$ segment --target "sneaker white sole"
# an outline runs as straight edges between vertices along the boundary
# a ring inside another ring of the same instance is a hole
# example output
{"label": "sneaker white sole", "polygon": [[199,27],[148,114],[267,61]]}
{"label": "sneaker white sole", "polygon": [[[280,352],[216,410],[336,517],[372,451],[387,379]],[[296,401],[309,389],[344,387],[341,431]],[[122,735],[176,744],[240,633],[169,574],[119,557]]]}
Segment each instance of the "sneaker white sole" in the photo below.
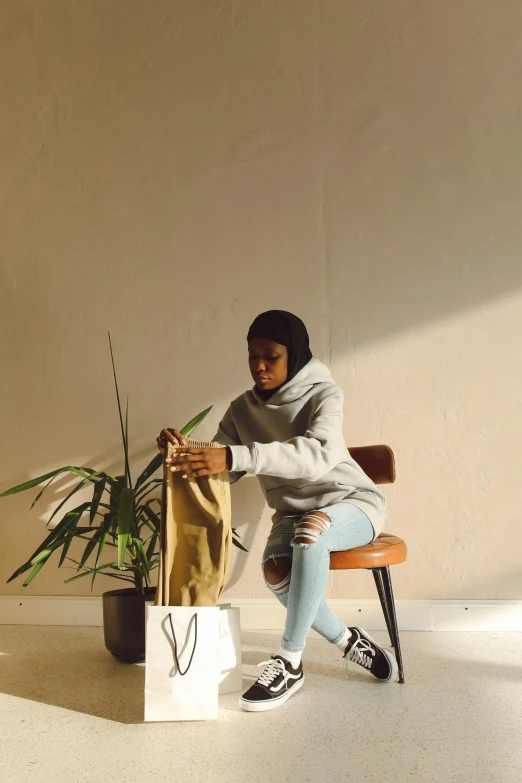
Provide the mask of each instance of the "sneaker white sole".
{"label": "sneaker white sole", "polygon": [[265,711],[277,708],[283,704],[302,687],[304,680],[304,675],[292,688],[280,696],[266,701],[251,701],[245,700],[240,696],[239,703],[243,710],[252,712]]}
{"label": "sneaker white sole", "polygon": [[394,682],[398,680],[398,665],[394,653],[393,653],[378,643],[361,627],[358,629],[369,638],[372,643],[376,645],[385,655],[390,664],[391,668],[391,673],[389,677],[384,680],[373,675],[378,681],[385,683],[390,682]]}

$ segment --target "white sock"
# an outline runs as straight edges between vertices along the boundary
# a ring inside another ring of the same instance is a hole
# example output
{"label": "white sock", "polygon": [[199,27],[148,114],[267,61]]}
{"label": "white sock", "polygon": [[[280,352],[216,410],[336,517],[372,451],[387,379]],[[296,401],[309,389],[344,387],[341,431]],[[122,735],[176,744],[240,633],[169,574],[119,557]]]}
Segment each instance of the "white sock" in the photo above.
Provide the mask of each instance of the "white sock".
{"label": "white sock", "polygon": [[339,641],[335,643],[337,647],[343,651],[343,653],[345,649],[352,634],[350,630],[346,627],[345,633],[341,639]]}
{"label": "white sock", "polygon": [[276,655],[284,658],[289,661],[293,668],[297,668],[301,661],[302,656],[302,652],[291,652],[287,651],[280,647]]}

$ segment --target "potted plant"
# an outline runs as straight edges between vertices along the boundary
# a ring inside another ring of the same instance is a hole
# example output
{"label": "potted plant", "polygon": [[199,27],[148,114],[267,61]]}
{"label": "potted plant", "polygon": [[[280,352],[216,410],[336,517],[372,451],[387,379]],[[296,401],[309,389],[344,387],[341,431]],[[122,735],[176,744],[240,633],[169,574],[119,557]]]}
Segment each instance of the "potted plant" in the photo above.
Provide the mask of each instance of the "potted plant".
{"label": "potted plant", "polygon": [[[29,571],[21,589],[27,587],[55,552],[61,550],[58,568],[68,561],[74,564],[77,573],[63,581],[68,582],[91,576],[91,591],[98,573],[132,584],[129,588],[113,590],[102,593],[104,636],[107,649],[115,656],[129,662],[143,660],[145,651],[145,601],[154,599],[155,589],[152,585],[151,574],[159,566],[160,498],[151,496],[164,479],[154,476],[163,463],[163,454],[157,453],[134,483],[130,472],[128,432],[128,398],[124,425],[111,342],[109,333],[109,341],[124,454],[124,474],[115,476],[83,466],[64,466],[5,491],[0,497],[16,494],[47,482],[33,501],[31,509],[56,478],[65,473],[75,474],[80,480],[53,512],[47,523],[48,526],[71,497],[84,488],[92,485],[92,497],[64,514],[30,558],[11,575],[9,582]],[[210,412],[211,406],[194,417],[180,432],[188,437]],[[67,556],[69,549],[74,540],[86,541],[85,546],[79,561]],[[233,543],[245,551],[234,530]]]}

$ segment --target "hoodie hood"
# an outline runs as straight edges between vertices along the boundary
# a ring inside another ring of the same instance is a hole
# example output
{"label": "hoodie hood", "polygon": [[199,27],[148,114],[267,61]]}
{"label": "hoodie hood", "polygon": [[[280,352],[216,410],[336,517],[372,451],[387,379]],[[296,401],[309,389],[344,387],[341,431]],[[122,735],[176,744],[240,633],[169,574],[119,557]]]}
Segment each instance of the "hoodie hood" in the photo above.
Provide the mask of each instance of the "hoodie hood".
{"label": "hoodie hood", "polygon": [[282,386],[266,401],[261,398],[254,385],[252,392],[255,398],[260,404],[270,406],[279,406],[291,403],[301,398],[313,387],[319,384],[328,383],[334,383],[330,370],[318,359],[312,358],[293,378]]}

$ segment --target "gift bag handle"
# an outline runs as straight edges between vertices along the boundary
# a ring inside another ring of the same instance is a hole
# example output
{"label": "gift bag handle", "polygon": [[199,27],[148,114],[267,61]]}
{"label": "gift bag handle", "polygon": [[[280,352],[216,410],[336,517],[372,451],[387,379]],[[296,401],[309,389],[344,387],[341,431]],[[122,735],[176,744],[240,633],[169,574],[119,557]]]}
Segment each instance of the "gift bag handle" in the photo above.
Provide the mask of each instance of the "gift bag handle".
{"label": "gift bag handle", "polygon": [[[194,620],[195,630],[195,636],[193,648],[188,664],[185,670],[186,671],[182,671],[180,665],[178,657],[177,648],[177,642],[175,633],[172,621],[171,613],[167,616],[169,617],[174,645],[174,657],[178,673],[179,671],[180,676],[184,676],[189,670],[195,653],[197,642],[197,630],[198,616],[196,612],[191,619]],[[189,626],[190,628],[190,621]]]}

